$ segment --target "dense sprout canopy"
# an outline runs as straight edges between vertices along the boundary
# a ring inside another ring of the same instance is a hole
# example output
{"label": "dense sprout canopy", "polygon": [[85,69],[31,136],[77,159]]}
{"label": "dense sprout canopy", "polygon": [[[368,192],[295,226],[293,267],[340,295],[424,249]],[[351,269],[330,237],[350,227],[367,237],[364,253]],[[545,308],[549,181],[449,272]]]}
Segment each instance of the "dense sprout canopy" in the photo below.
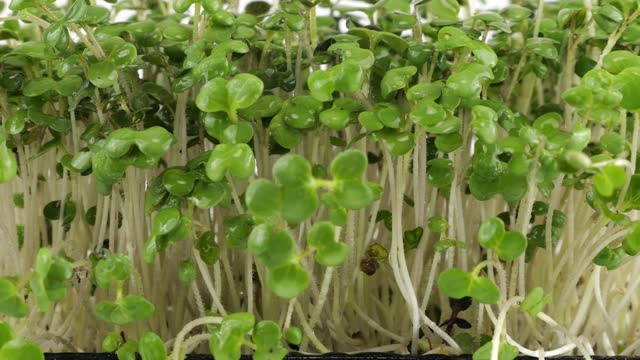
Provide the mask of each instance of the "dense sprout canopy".
{"label": "dense sprout canopy", "polygon": [[534,356],[639,354],[640,221],[640,169],[637,161],[640,137],[640,5],[637,0],[520,0],[499,8],[480,9],[470,0],[261,1],[215,0],[72,0],[9,0],[0,5],[0,189],[0,339],[0,360],[40,360],[44,351],[114,351],[119,359],[178,360],[190,352],[210,352],[217,360],[238,360],[241,354],[252,354],[259,360],[281,360],[290,350],[315,353],[373,351],[405,353],[473,354],[474,360],[511,360],[519,354]]}

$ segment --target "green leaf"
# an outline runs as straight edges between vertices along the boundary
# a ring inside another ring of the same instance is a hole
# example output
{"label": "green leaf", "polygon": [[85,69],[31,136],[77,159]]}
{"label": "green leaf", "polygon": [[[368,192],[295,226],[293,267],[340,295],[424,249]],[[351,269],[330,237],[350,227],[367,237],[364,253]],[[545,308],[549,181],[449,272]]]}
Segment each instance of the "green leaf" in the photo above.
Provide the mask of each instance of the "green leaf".
{"label": "green leaf", "polygon": [[360,209],[366,207],[378,198],[379,196],[373,189],[365,183],[359,180],[338,180],[333,190],[339,205],[348,209]]}
{"label": "green leaf", "polygon": [[621,168],[617,166],[612,164],[608,164],[603,168],[601,172],[597,173],[593,178],[593,184],[595,189],[600,195],[604,197],[608,197],[612,196],[614,191],[624,186],[626,182],[626,175],[625,171]]}
{"label": "green leaf", "polygon": [[[199,253],[200,258],[208,265],[212,265],[217,262],[220,256],[220,250],[219,246],[215,242],[213,232],[207,231],[200,236],[197,240],[195,246]],[[225,232],[228,232],[225,220],[225,222]],[[230,239],[227,235],[227,241]]]}
{"label": "green leaf", "polygon": [[480,64],[486,65],[492,68],[496,66],[498,62],[498,58],[494,50],[489,46],[483,42],[476,40],[472,40],[468,46],[470,47],[475,57]]}
{"label": "green leaf", "polygon": [[283,100],[279,96],[273,95],[264,95],[259,98],[255,103],[248,107],[240,111],[241,117],[245,119],[253,119],[273,117],[275,115],[279,112],[283,105]]}
{"label": "green leaf", "polygon": [[136,321],[145,320],[151,317],[155,311],[155,306],[141,296],[133,295],[128,295],[115,301],[102,301],[96,304],[95,311],[97,317],[102,320],[117,325],[124,325]]}
{"label": "green leaf", "polygon": [[187,286],[191,284],[195,278],[196,274],[196,270],[195,266],[193,262],[189,260],[185,260],[180,263],[178,271],[178,277],[180,281],[183,285]]}
{"label": "green leaf", "polygon": [[311,166],[305,158],[299,155],[288,154],[278,159],[273,165],[272,172],[276,183],[285,187],[302,185],[310,182],[312,178]]}
{"label": "green leaf", "polygon": [[197,107],[202,111],[209,112],[228,111],[228,98],[229,94],[227,88],[227,81],[222,78],[216,78],[209,81],[200,89],[195,101]]}
{"label": "green leaf", "polygon": [[625,50],[617,50],[611,52],[604,57],[602,62],[603,69],[614,75],[621,72],[627,68],[640,66],[640,56],[637,55]]}
{"label": "green leaf", "polygon": [[358,116],[358,120],[361,125],[365,128],[370,131],[376,131],[383,130],[384,126],[377,117],[377,115],[373,112],[367,111],[363,111]]}
{"label": "green leaf", "polygon": [[[498,360],[511,360],[515,359],[519,355],[519,351],[516,347],[506,343],[500,343],[498,353]],[[475,360],[491,360],[492,342],[488,341],[475,352],[474,353],[472,359]]]}
{"label": "green leaf", "polygon": [[629,186],[626,193],[622,208],[625,209],[636,209],[634,210],[640,209],[640,174],[632,174],[630,181]]}
{"label": "green leaf", "polygon": [[450,90],[452,95],[465,99],[478,97],[482,88],[483,81],[493,79],[493,74],[488,66],[475,63],[470,63],[460,68],[460,70],[452,75],[447,79],[446,86]]}
{"label": "green leaf", "polygon": [[509,261],[514,259],[518,257],[523,254],[526,249],[527,245],[527,241],[525,237],[521,232],[515,231],[507,231],[504,235],[498,242],[495,248],[496,253],[501,260],[505,261]]}
{"label": "green leaf", "polygon": [[629,232],[623,241],[622,245],[624,250],[627,255],[634,256],[640,253],[640,222],[634,222]]}
{"label": "green leaf", "polygon": [[402,109],[398,106],[394,104],[386,103],[380,103],[376,105],[374,110],[377,120],[383,125],[388,128],[398,129],[404,127],[406,122],[404,113]]}
{"label": "green leaf", "polygon": [[501,219],[497,217],[493,217],[486,220],[482,223],[478,230],[478,241],[481,246],[485,248],[493,248],[499,244],[502,240],[505,234],[505,227],[504,223]]}
{"label": "green leaf", "polygon": [[267,286],[278,296],[286,299],[290,299],[295,297],[304,291],[309,286],[309,277],[306,271],[297,263],[292,263],[270,270],[267,279]]}
{"label": "green leaf", "polygon": [[195,65],[191,74],[194,78],[208,80],[225,77],[230,74],[232,70],[231,65],[228,59],[224,56],[218,56],[210,55]]}
{"label": "green leaf", "polygon": [[350,179],[361,179],[367,167],[367,158],[365,154],[359,150],[351,149],[343,152],[337,155],[332,161],[330,167],[331,173],[335,179],[345,180]]}
{"label": "green leaf", "polygon": [[238,250],[243,250],[247,248],[247,240],[249,236],[253,222],[250,215],[245,214],[233,217],[227,217],[224,219],[225,237],[226,243],[231,249]]}
{"label": "green leaf", "polygon": [[438,279],[438,288],[447,296],[455,299],[459,299],[470,295],[471,285],[473,280],[471,276],[458,268],[451,268],[441,273]]}
{"label": "green leaf", "polygon": [[164,343],[159,336],[152,332],[147,332],[140,338],[139,347],[139,352],[141,356],[142,360],[163,360],[167,359],[167,354]]}
{"label": "green leaf", "polygon": [[196,184],[189,198],[190,201],[197,207],[203,209],[209,209],[223,202],[229,195],[226,186],[221,183],[205,181],[198,181]]}
{"label": "green leaf", "polygon": [[343,62],[349,62],[357,64],[359,66],[364,70],[370,69],[374,65],[375,59],[374,54],[370,50],[362,49],[357,45],[352,43],[338,43],[331,44],[327,51],[336,52],[342,56]]}
{"label": "green leaf", "polygon": [[455,151],[463,145],[463,140],[462,136],[458,133],[451,133],[447,134],[443,134],[436,137],[435,144],[436,148],[440,151],[446,154]]}
{"label": "green leaf", "polygon": [[416,102],[424,99],[434,101],[439,98],[442,92],[443,82],[438,80],[437,82],[427,83],[420,83],[415,85],[411,87],[406,91],[406,95],[407,99],[413,102]]}
{"label": "green leaf", "polygon": [[23,339],[13,339],[0,348],[0,360],[44,360],[44,355],[37,344],[31,341]]}
{"label": "green leaf", "polygon": [[248,240],[248,250],[263,264],[269,268],[275,268],[286,264],[290,262],[294,255],[294,241],[287,231],[283,230],[274,230],[268,225],[262,224],[255,227],[251,233]]}
{"label": "green leaf", "polygon": [[68,10],[63,19],[68,22],[77,22],[81,20],[87,14],[88,6],[84,0],[75,0]]}
{"label": "green leaf", "polygon": [[83,80],[80,76],[76,75],[70,75],[65,77],[61,80],[56,83],[54,87],[55,91],[59,93],[60,95],[65,96],[72,96],[78,92],[81,88],[83,84]]}
{"label": "green leaf", "polygon": [[44,217],[48,220],[60,220],[60,216],[62,215],[63,222],[62,220],[63,225],[68,225],[72,222],[75,217],[76,213],[76,203],[70,200],[66,200],[64,206],[64,211],[61,211],[61,201],[57,200],[48,203],[43,209],[43,213]]}
{"label": "green leaf", "polygon": [[312,96],[316,99],[320,101],[325,102],[333,100],[333,95],[332,95],[335,90],[335,82],[332,73],[327,70],[316,70],[310,74],[307,80],[307,83]]}
{"label": "green leaf", "polygon": [[526,49],[532,52],[532,53],[551,60],[557,60],[559,55],[558,56],[558,51],[552,39],[539,37],[537,38],[531,38],[527,39],[526,44]]}
{"label": "green leaf", "polygon": [[248,209],[255,215],[262,217],[267,217],[272,216],[278,213],[282,205],[281,193],[279,188],[269,180],[265,179],[259,179],[252,182],[247,189],[245,195],[245,199]]}
{"label": "green leaf", "polygon": [[11,327],[7,322],[0,320],[0,349],[8,342],[15,338],[15,335]]}
{"label": "green leaf", "polygon": [[30,81],[23,89],[23,93],[25,96],[32,97],[39,96],[45,93],[54,89],[56,85],[56,82],[50,78],[37,78]]}
{"label": "green leaf", "polygon": [[69,46],[70,41],[70,37],[69,33],[67,29],[63,24],[59,23],[54,23],[44,30],[42,36],[43,34],[44,41],[48,46],[55,49],[59,51],[65,51]]}
{"label": "green leaf", "polygon": [[[43,42],[26,42],[13,48],[12,53],[14,55],[20,55],[36,59],[47,60],[53,60],[57,58],[56,54]],[[11,9],[15,11],[17,10]]]}
{"label": "green leaf", "polygon": [[107,61],[90,64],[87,74],[88,78],[93,85],[99,88],[107,88],[113,86],[118,76],[117,71],[115,65]]}
{"label": "green leaf", "polygon": [[384,144],[387,148],[391,155],[398,156],[403,155],[407,153],[413,149],[414,143],[415,138],[413,132],[401,132],[390,130],[385,129],[375,134]]}
{"label": "green leaf", "polygon": [[6,147],[6,142],[0,132],[0,183],[5,183],[10,181],[14,179],[17,175],[17,162],[15,154],[10,150]]}
{"label": "green leaf", "polygon": [[418,102],[410,114],[410,119],[415,123],[424,127],[436,125],[445,121],[448,117],[448,115],[442,106],[429,99],[423,99]]}
{"label": "green leaf", "polygon": [[325,125],[330,128],[334,130],[341,130],[347,127],[351,120],[350,113],[342,109],[332,108],[322,111],[319,115],[320,121]]}
{"label": "green leaf", "polygon": [[407,66],[388,70],[385,74],[381,82],[381,92],[383,97],[386,98],[393,92],[405,88],[407,85],[409,80],[416,74],[417,70],[416,66]]}
{"label": "green leaf", "polygon": [[284,337],[288,344],[299,345],[302,341],[302,337],[303,335],[301,330],[297,327],[288,327],[284,333]]}
{"label": "green leaf", "polygon": [[129,257],[123,254],[113,254],[99,261],[94,270],[94,276],[96,280],[96,284],[101,288],[108,288],[113,281],[123,281],[128,279],[133,269],[133,266]]}
{"label": "green leaf", "polygon": [[469,295],[475,300],[481,303],[486,304],[495,304],[498,302],[500,295],[499,291],[497,287],[490,279],[483,277],[476,277],[471,280],[469,291]]}
{"label": "green leaf", "polygon": [[321,102],[310,96],[297,96],[290,99],[282,110],[284,123],[292,127],[298,129],[308,129],[313,127],[316,125],[318,112],[322,110],[323,107]]}
{"label": "green leaf", "polygon": [[263,90],[263,82],[257,77],[247,73],[243,73],[237,75],[230,80],[226,85],[228,97],[228,108],[233,110],[247,108],[257,101],[261,95]]}
{"label": "green leaf", "polygon": [[243,54],[248,53],[250,49],[244,42],[237,40],[228,40],[218,44],[217,44],[211,52],[211,55],[216,56],[226,56],[231,53],[236,53]]}
{"label": "green leaf", "polygon": [[0,278],[0,314],[4,314],[13,317],[20,318],[25,317],[28,313],[28,308],[22,296],[18,295],[15,284],[7,279]]}
{"label": "green leaf", "polygon": [[118,358],[118,360],[136,360],[136,354],[138,350],[138,345],[137,341],[129,340],[121,347],[116,351],[116,354]]}
{"label": "green leaf", "polygon": [[240,179],[247,179],[254,173],[255,165],[255,158],[251,149],[247,144],[218,144],[211,153],[206,165],[206,176],[212,181],[216,182],[220,181],[224,178],[227,171],[234,177]]}
{"label": "green leaf", "polygon": [[282,360],[288,352],[280,343],[281,332],[279,327],[275,322],[268,320],[262,320],[254,328],[252,335],[252,338],[257,348],[253,356],[257,360]]}
{"label": "green leaf", "polygon": [[461,249],[465,249],[466,248],[466,244],[457,240],[449,239],[444,239],[446,240],[441,240],[435,243],[435,250],[442,253],[446,252],[449,248],[454,247]]}
{"label": "green leaf", "polygon": [[605,133],[600,139],[600,145],[607,151],[613,155],[617,155],[623,152],[625,148],[626,142],[624,138],[620,135],[615,133]]}
{"label": "green leaf", "polygon": [[436,159],[432,159],[427,162],[427,179],[431,185],[437,188],[445,188],[449,186],[453,181],[454,173],[453,163],[450,159],[438,158]]}
{"label": "green leaf", "polygon": [[119,158],[125,155],[129,151],[131,146],[134,142],[137,136],[136,132],[128,128],[123,128],[112,131],[105,140],[104,148],[108,155],[113,158]]}
{"label": "green leaf", "polygon": [[472,118],[471,125],[474,133],[479,139],[488,144],[492,144],[496,142],[498,138],[498,132],[497,123],[498,117],[496,112],[492,109],[488,107],[480,105],[477,105],[472,108]]}
{"label": "green leaf", "polygon": [[416,228],[409,230],[404,231],[403,236],[403,240],[404,250],[407,251],[413,250],[417,248],[422,238],[424,231],[423,227],[416,227]]}
{"label": "green leaf", "polygon": [[176,13],[182,14],[183,13],[187,11],[188,9],[194,2],[193,0],[179,0],[175,2],[174,1],[173,7]]}
{"label": "green leaf", "polygon": [[212,354],[217,360],[239,360],[241,356],[241,349],[244,338],[254,326],[255,320],[253,314],[247,313],[233,313],[224,318],[217,331],[214,332],[209,340],[209,347]]}
{"label": "green leaf", "polygon": [[333,67],[329,70],[330,76],[333,80],[335,88],[337,91],[345,93],[352,93],[357,91],[361,88],[364,81],[364,73],[362,68],[355,63],[347,61]]}
{"label": "green leaf", "polygon": [[125,67],[131,64],[135,60],[137,56],[137,52],[136,47],[132,44],[128,43],[124,43],[112,50],[108,58],[109,60],[116,68],[120,69]]}
{"label": "green leaf", "polygon": [[85,24],[95,25],[100,24],[107,22],[110,18],[111,14],[110,10],[104,7],[92,5],[89,5],[86,13],[81,22]]}
{"label": "green leaf", "polygon": [[170,168],[165,171],[162,176],[162,180],[163,184],[167,191],[171,194],[179,197],[183,197],[191,193],[194,187],[195,176],[189,173],[177,168]]}
{"label": "green leaf", "polygon": [[587,107],[592,104],[593,100],[593,90],[585,86],[579,86],[566,90],[562,95],[562,97],[565,102],[570,105],[577,108],[583,108]]}
{"label": "green leaf", "polygon": [[335,226],[331,223],[326,221],[322,221],[314,224],[307,232],[307,243],[317,249],[316,256],[315,258],[318,263],[325,266],[336,266],[345,261],[349,253],[349,248],[344,244],[337,242],[335,238]]}
{"label": "green leaf", "polygon": [[103,340],[102,345],[102,351],[107,352],[114,352],[119,348],[120,348],[123,343],[123,341],[122,337],[119,333],[115,332],[109,332],[105,337]]}
{"label": "green leaf", "polygon": [[549,295],[544,295],[544,290],[540,287],[536,287],[527,294],[525,298],[520,305],[520,308],[528,313],[531,317],[535,318],[539,312],[541,312],[550,299]]}
{"label": "green leaf", "polygon": [[[5,124],[5,128],[8,133],[14,135],[21,133],[25,126],[27,114],[26,110],[18,110],[12,115],[8,118]],[[2,146],[4,146],[4,141],[2,141]]]}
{"label": "green leaf", "polygon": [[640,100],[637,95],[640,90],[640,67],[632,67],[623,70],[613,78],[614,89],[619,90],[622,95],[622,101],[620,102],[620,106],[627,110],[634,111],[640,108]]}
{"label": "green leaf", "polygon": [[449,227],[449,225],[447,221],[444,217],[440,216],[433,216],[428,219],[428,227],[430,231],[437,233],[444,233]]}
{"label": "green leaf", "polygon": [[427,3],[428,8],[430,12],[436,17],[445,20],[458,20],[458,14],[460,10],[460,6],[457,0],[432,0]]}
{"label": "green leaf", "polygon": [[613,270],[617,268],[621,265],[624,260],[625,255],[625,251],[623,247],[620,247],[612,249],[608,247],[604,247],[594,258],[593,263],[597,265],[606,267],[609,270]]}
{"label": "green leaf", "polygon": [[335,242],[323,247],[318,250],[315,256],[315,259],[317,263],[327,267],[337,266],[343,263],[348,257],[350,252],[350,248],[344,243]]}
{"label": "green leaf", "polygon": [[167,234],[176,229],[179,224],[181,219],[181,215],[179,209],[174,207],[170,207],[159,210],[153,220],[152,234],[157,235],[163,235]]}
{"label": "green leaf", "polygon": [[449,50],[457,48],[464,47],[471,45],[472,41],[462,29],[456,27],[450,26],[445,26],[438,31],[438,41],[436,45],[436,49],[443,51]]}

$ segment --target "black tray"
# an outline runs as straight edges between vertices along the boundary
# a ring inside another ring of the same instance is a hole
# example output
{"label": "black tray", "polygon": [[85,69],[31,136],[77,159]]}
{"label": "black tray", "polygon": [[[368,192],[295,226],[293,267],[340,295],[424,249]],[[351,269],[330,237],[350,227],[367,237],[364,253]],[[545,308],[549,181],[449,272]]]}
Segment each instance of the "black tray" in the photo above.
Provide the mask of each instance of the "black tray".
{"label": "black tray", "polygon": [[[319,355],[305,355],[293,353],[286,356],[285,360],[366,360],[370,359],[375,360],[471,360],[471,355],[452,356],[442,355],[400,355],[388,353],[364,353],[354,354],[330,353]],[[49,353],[44,355],[46,360],[117,360],[117,356],[112,353]],[[615,356],[593,356],[593,360],[640,360],[638,357]],[[186,357],[187,360],[213,360],[212,355],[195,355],[193,354]],[[585,360],[580,356],[563,356],[552,358],[555,360]],[[531,360],[536,358],[525,356],[518,356],[516,360]],[[244,355],[241,360],[252,360],[251,356]]]}

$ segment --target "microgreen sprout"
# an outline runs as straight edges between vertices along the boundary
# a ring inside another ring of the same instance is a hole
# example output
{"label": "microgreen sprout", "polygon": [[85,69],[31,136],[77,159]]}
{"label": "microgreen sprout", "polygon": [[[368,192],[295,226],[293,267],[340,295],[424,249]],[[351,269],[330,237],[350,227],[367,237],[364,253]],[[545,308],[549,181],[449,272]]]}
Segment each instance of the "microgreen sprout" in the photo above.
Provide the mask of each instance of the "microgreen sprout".
{"label": "microgreen sprout", "polygon": [[258,0],[91,1],[9,0],[0,20],[0,191],[4,199],[0,221],[0,360],[42,360],[45,352],[101,351],[115,353],[119,360],[182,360],[191,352],[208,352],[219,360],[237,360],[248,354],[259,360],[282,360],[287,353],[366,352],[473,354],[473,360],[511,360],[519,354],[531,356],[640,354],[635,325],[639,317],[640,219],[640,54],[640,6],[636,0],[517,1],[498,9],[492,1],[479,10],[475,1],[435,0],[328,1],[288,0],[269,2]]}

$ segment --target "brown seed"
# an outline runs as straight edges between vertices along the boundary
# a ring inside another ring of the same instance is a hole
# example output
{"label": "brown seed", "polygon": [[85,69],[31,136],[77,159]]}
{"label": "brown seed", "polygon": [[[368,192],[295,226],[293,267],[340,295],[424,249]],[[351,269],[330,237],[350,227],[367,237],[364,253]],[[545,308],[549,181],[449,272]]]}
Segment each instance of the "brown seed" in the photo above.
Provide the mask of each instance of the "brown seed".
{"label": "brown seed", "polygon": [[365,273],[366,275],[371,276],[375,274],[379,266],[379,265],[378,261],[374,258],[366,258],[361,261],[360,266],[361,271]]}

